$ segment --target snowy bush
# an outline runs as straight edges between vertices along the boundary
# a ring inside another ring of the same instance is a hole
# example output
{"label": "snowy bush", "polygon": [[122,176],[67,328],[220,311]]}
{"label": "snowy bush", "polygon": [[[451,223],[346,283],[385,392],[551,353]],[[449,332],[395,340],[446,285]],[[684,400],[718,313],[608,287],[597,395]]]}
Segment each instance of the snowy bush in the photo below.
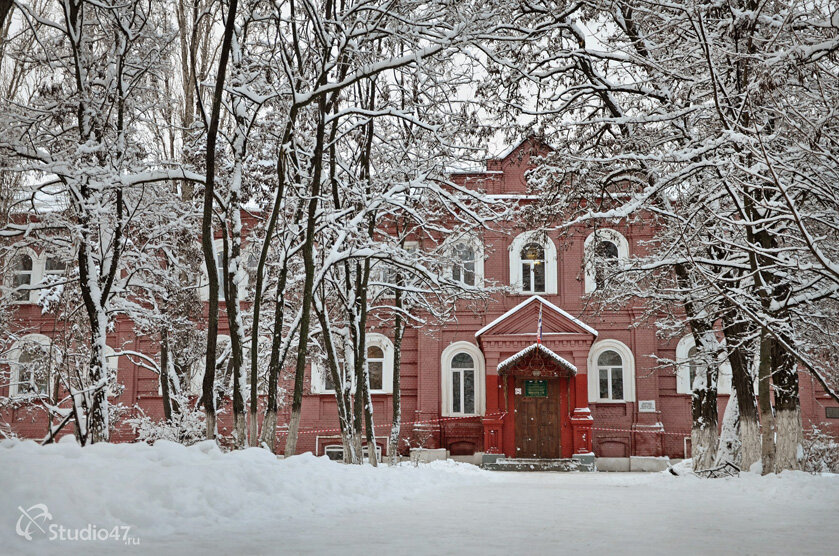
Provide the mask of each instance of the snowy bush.
{"label": "snowy bush", "polygon": [[817,426],[813,425],[811,431],[805,435],[805,439],[803,445],[803,458],[801,464],[802,470],[814,473],[826,472],[839,473],[839,443],[835,437],[821,430]]}
{"label": "snowy bush", "polygon": [[197,409],[175,414],[172,420],[154,420],[151,416],[144,415],[126,420],[132,427],[139,440],[153,445],[158,440],[166,440],[189,446],[205,439],[205,420],[203,412]]}

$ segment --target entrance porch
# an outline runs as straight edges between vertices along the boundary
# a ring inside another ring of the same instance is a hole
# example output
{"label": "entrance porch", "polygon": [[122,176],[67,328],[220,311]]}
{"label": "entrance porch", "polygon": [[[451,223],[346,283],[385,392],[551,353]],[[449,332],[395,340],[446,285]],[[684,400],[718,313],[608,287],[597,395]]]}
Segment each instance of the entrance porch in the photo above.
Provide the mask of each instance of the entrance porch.
{"label": "entrance porch", "polygon": [[[586,362],[589,349],[596,336],[596,332],[539,296],[533,296],[480,331],[476,335],[487,361],[486,414],[482,421],[484,433],[483,445],[485,454],[497,454],[515,467],[522,465],[550,470],[554,467],[563,467],[557,460],[592,455],[591,431],[593,422],[588,406]],[[532,333],[542,313],[543,332],[539,335]]]}

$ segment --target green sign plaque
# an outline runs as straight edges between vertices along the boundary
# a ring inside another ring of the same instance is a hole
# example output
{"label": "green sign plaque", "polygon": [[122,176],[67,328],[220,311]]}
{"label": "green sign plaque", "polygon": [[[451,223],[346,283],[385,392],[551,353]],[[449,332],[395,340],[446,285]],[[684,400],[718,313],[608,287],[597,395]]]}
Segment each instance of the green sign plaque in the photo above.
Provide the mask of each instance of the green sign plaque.
{"label": "green sign plaque", "polygon": [[524,397],[548,397],[548,384],[547,380],[524,380]]}

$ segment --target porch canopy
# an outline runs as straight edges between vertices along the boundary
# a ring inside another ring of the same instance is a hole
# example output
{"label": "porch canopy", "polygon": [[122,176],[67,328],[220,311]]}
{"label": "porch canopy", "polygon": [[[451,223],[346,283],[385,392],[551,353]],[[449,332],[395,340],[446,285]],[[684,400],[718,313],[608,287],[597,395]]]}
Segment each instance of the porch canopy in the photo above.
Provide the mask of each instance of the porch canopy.
{"label": "porch canopy", "polygon": [[577,367],[542,344],[537,342],[527,347],[510,357],[500,362],[497,366],[497,370],[500,375],[515,376],[519,374],[531,376],[556,377],[571,377],[577,374]]}

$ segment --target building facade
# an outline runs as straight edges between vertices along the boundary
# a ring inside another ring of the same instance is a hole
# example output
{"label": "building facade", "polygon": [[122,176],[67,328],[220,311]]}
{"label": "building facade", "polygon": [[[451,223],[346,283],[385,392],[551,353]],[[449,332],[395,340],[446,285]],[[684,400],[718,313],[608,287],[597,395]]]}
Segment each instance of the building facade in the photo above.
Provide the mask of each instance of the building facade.
{"label": "building facade", "polygon": [[[599,457],[662,456],[677,458],[690,456],[692,337],[666,341],[660,338],[653,322],[643,322],[644,306],[632,305],[594,311],[589,296],[598,286],[597,270],[587,262],[592,249],[617,260],[641,253],[654,231],[646,226],[617,221],[612,227],[585,230],[560,238],[521,228],[511,221],[504,230],[488,231],[453,247],[461,262],[451,269],[454,278],[476,285],[493,283],[510,286],[478,310],[464,301],[453,321],[435,331],[407,329],[401,348],[402,451],[410,447],[445,448],[453,455],[496,453],[511,457],[556,458],[593,453]],[[337,457],[341,450],[336,402],[325,374],[316,364],[308,367],[298,450]],[[496,199],[520,202],[527,199],[525,177],[531,155],[541,147],[529,139],[499,159],[489,160],[485,171],[453,176],[459,183],[482,188]],[[367,341],[378,452],[386,449],[392,413],[394,347],[388,331],[371,327]],[[146,415],[163,416],[158,376],[133,358],[112,355],[109,360],[123,389],[112,401],[123,404],[127,412],[142,410]],[[800,373],[800,394],[805,431],[813,423],[839,434],[839,407],[808,373]],[[56,333],[55,320],[25,296],[18,300],[16,319],[27,324],[27,341],[47,346]],[[18,436],[43,437],[48,427],[43,410],[30,404],[10,404],[0,417]],[[135,335],[133,323],[118,319],[108,342],[115,349],[156,356],[159,347],[145,337]],[[15,278],[16,283],[36,283],[55,268],[57,264],[34,253]],[[27,380],[26,351],[12,347],[10,384],[0,387],[0,395],[7,396]],[[722,365],[718,388],[719,411],[722,416],[730,394],[730,369]],[[128,425],[118,425],[113,438],[127,441],[136,437]],[[280,415],[279,446],[283,443],[290,402]],[[220,432],[225,435],[230,420],[229,411],[220,418]],[[661,365],[660,359],[676,361],[675,368]],[[220,319],[222,335],[227,321]]]}

